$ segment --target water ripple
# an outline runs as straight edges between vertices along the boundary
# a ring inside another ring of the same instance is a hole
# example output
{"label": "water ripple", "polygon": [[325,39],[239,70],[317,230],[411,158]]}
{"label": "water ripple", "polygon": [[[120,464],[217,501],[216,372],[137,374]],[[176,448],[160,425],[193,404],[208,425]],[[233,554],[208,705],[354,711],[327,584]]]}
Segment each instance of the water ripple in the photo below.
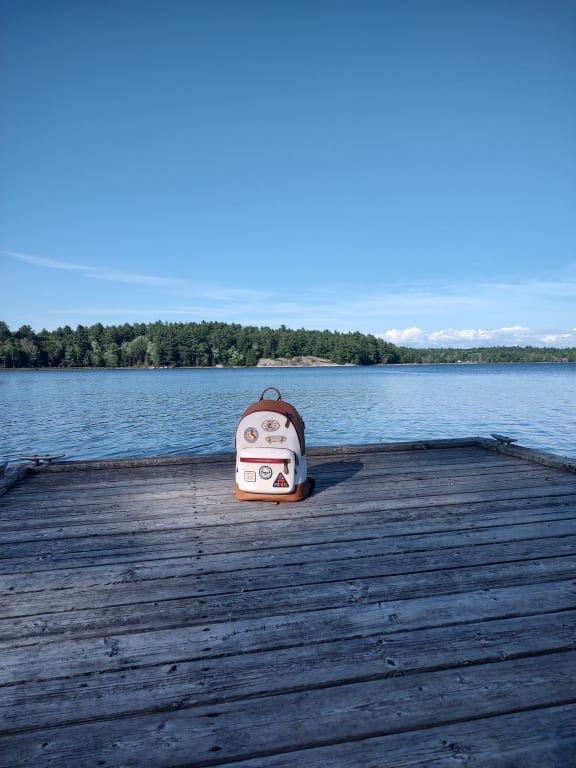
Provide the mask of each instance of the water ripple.
{"label": "water ripple", "polygon": [[71,459],[225,452],[234,450],[234,432],[242,411],[268,386],[278,386],[286,400],[297,406],[307,423],[307,445],[358,444],[455,437],[487,436],[492,432],[509,433],[524,445],[576,457],[576,364],[540,365],[408,366],[373,368],[160,370],[156,371],[0,371],[0,460],[33,453],[64,453]]}

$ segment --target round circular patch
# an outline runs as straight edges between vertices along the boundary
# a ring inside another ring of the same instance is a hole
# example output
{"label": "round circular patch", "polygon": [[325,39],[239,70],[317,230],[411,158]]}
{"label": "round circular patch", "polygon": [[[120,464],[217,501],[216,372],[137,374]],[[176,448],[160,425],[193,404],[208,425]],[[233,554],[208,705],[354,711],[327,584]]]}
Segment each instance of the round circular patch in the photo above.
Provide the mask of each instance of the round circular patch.
{"label": "round circular patch", "polygon": [[258,438],[259,434],[257,429],[253,427],[247,427],[244,432],[244,438],[247,442],[254,443]]}
{"label": "round circular patch", "polygon": [[273,473],[271,467],[267,466],[262,466],[259,471],[259,474],[262,479],[267,480],[271,478]]}

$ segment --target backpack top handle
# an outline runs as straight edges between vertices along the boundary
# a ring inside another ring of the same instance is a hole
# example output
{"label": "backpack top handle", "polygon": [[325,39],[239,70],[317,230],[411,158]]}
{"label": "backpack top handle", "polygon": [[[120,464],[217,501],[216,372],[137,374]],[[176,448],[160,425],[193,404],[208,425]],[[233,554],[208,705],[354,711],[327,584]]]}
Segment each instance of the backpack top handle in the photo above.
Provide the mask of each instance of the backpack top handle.
{"label": "backpack top handle", "polygon": [[274,390],[277,394],[278,395],[277,399],[278,401],[282,400],[282,397],[280,392],[276,387],[272,386],[268,387],[266,387],[263,391],[260,396],[260,400],[263,400],[264,398],[265,393],[269,390]]}

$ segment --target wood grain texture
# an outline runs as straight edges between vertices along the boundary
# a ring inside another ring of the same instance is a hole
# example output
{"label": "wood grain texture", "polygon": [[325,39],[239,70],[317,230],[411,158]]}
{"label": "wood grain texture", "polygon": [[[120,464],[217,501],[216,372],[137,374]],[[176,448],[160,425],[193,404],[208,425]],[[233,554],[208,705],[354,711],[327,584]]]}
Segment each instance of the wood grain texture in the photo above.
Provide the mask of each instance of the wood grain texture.
{"label": "wood grain texture", "polygon": [[234,500],[233,456],[55,464],[31,470],[0,498],[0,764],[1,768],[91,766],[152,768],[218,766],[226,768],[397,768],[462,765],[501,768],[575,768],[576,760],[576,478],[570,469],[470,439],[394,446],[348,446],[310,451],[310,471],[317,483],[314,495],[301,503],[278,505]]}

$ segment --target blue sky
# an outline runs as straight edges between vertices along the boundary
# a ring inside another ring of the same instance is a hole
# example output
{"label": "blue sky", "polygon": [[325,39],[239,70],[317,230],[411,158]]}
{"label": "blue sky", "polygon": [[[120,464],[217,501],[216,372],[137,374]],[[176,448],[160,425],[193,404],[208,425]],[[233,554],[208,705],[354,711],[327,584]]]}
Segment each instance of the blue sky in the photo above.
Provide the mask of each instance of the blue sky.
{"label": "blue sky", "polygon": [[0,0],[0,106],[0,317],[14,330],[27,323],[36,330],[76,324],[203,320],[374,333],[396,343],[417,346],[503,344],[576,346],[576,1],[565,0]]}

